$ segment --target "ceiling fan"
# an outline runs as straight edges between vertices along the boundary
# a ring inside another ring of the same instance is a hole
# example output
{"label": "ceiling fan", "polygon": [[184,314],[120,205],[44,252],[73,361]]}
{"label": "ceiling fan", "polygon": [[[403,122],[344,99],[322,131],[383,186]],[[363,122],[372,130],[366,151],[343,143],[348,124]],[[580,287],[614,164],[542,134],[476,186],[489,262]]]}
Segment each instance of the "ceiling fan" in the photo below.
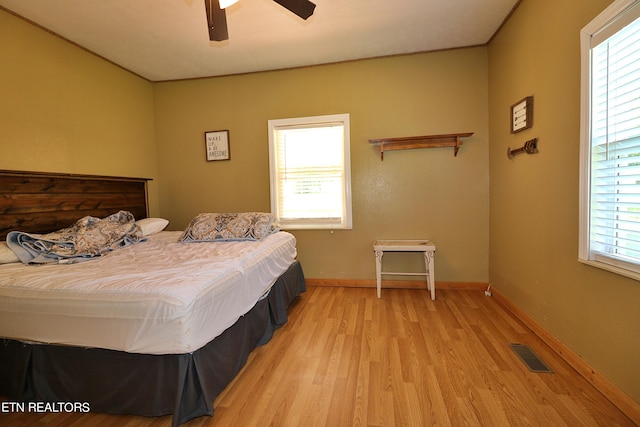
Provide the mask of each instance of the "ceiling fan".
{"label": "ceiling fan", "polygon": [[[228,33],[225,8],[235,3],[238,0],[204,0],[207,18],[209,37],[211,41],[223,41],[228,39]],[[305,20],[313,14],[316,5],[308,0],[274,0],[274,1]]]}

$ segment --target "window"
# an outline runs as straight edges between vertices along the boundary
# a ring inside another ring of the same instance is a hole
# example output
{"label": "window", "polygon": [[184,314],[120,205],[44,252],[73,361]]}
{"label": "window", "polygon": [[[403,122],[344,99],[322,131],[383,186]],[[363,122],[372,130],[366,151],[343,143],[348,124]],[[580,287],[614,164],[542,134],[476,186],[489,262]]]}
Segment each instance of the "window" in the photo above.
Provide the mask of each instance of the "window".
{"label": "window", "polygon": [[640,0],[617,0],[581,31],[582,58],[582,70],[580,212],[580,246],[579,259],[583,262],[613,271],[640,280]]}
{"label": "window", "polygon": [[352,227],[351,210],[350,155],[349,114],[334,115],[272,120],[268,121],[271,188],[271,209],[282,229],[348,229]]}

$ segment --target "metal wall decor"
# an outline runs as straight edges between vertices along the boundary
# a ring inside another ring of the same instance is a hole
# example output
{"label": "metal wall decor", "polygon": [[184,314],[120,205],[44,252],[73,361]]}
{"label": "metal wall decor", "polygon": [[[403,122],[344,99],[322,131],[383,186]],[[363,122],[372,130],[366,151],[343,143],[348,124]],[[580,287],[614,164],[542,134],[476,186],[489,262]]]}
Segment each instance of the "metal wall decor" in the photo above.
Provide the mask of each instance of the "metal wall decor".
{"label": "metal wall decor", "polygon": [[534,138],[525,142],[524,146],[517,149],[512,150],[508,146],[507,154],[509,159],[513,159],[514,155],[522,153],[533,154],[538,153],[537,143],[539,139]]}

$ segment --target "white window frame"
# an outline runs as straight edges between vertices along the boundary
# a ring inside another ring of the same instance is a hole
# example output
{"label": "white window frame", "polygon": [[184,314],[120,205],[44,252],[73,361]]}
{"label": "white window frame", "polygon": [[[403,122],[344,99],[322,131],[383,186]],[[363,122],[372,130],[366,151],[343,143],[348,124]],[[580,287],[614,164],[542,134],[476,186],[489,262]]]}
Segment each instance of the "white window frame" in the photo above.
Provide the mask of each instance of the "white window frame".
{"label": "white window frame", "polygon": [[[275,216],[277,222],[282,229],[352,229],[352,212],[350,158],[350,114],[331,115],[278,119],[268,121],[269,144],[270,178],[271,211]],[[342,211],[339,218],[315,218],[311,217],[293,218],[285,218],[281,210],[280,198],[284,196],[279,191],[280,187],[278,181],[279,173],[278,168],[279,162],[277,156],[277,134],[279,130],[321,127],[326,127],[331,124],[340,124],[343,130],[342,141],[342,194],[336,196],[341,198]]]}
{"label": "white window frame", "polygon": [[581,98],[580,165],[579,252],[578,260],[583,263],[613,272],[628,277],[640,280],[640,263],[613,255],[604,254],[593,249],[590,236],[591,222],[590,214],[591,196],[591,130],[592,124],[591,97],[592,59],[591,55],[592,43],[597,44],[596,39],[607,39],[621,29],[620,23],[626,20],[630,23],[635,19],[629,19],[629,10],[634,8],[632,13],[637,14],[640,9],[640,0],[616,0],[599,15],[582,29],[580,34],[581,42]]}

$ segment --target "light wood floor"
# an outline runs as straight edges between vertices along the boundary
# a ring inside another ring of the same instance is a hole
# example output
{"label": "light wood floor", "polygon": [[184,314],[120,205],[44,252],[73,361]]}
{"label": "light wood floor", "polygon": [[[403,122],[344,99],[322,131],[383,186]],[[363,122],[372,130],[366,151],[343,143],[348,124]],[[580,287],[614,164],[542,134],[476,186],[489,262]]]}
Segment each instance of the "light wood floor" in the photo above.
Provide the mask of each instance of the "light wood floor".
{"label": "light wood floor", "polygon": [[[375,289],[311,287],[291,306],[289,323],[279,330],[268,344],[255,350],[244,369],[216,400],[214,416],[195,419],[184,426],[464,426],[632,426],[631,421],[549,349],[522,324],[507,313],[492,299],[477,291],[438,290],[436,301],[431,301],[426,290],[383,290],[383,299],[376,299]],[[141,426],[170,426],[170,417],[150,418],[96,414],[0,414],[0,426]],[[531,373],[507,345],[515,342],[529,345],[555,373]]]}

